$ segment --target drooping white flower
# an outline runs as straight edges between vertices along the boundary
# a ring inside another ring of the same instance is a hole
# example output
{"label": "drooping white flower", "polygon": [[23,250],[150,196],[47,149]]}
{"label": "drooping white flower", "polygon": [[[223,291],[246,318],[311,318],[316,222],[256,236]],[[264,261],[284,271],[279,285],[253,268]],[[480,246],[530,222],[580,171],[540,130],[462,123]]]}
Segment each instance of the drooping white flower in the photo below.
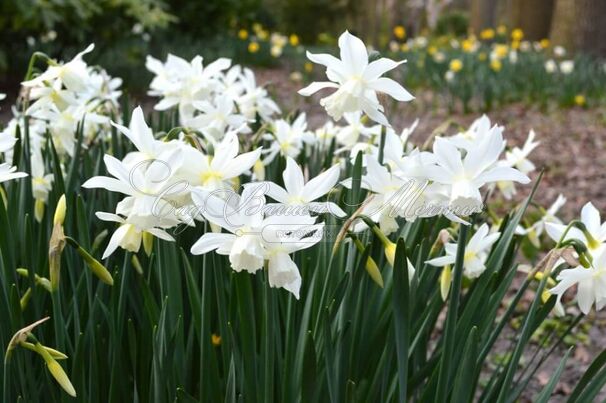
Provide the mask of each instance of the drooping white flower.
{"label": "drooping white flower", "polygon": [[22,82],[22,85],[26,87],[33,87],[42,85],[46,82],[51,82],[58,79],[68,90],[76,92],[85,90],[88,77],[87,64],[81,59],[84,55],[91,52],[94,48],[94,44],[91,44],[83,51],[79,53],[70,61],[66,63],[60,63],[49,66],[47,70],[33,79],[28,81]]}
{"label": "drooping white flower", "polygon": [[594,256],[593,261],[589,268],[579,266],[575,268],[562,270],[557,277],[559,283],[548,291],[556,295],[559,303],[565,291],[577,284],[576,300],[581,311],[585,314],[589,313],[591,306],[595,304],[597,310],[601,310],[606,304],[606,249],[603,249]]}
{"label": "drooping white flower", "polygon": [[114,232],[103,254],[102,259],[108,258],[119,247],[131,252],[135,253],[139,251],[142,241],[143,234],[147,232],[161,239],[168,241],[174,241],[173,237],[161,228],[157,228],[153,226],[141,226],[139,221],[132,220],[127,217],[126,219],[116,214],[101,212],[97,212],[95,216],[104,221],[108,221],[120,223],[120,227]]}
{"label": "drooping white flower", "polygon": [[299,155],[305,143],[312,143],[315,139],[313,134],[307,130],[306,114],[302,113],[290,124],[284,120],[280,119],[275,121],[273,134],[268,134],[264,135],[264,139],[272,141],[270,147],[264,151],[266,155],[264,163],[268,164],[279,154],[285,157],[287,156],[295,158]]}
{"label": "drooping white flower", "polygon": [[305,205],[310,211],[321,212],[327,212],[343,218],[345,214],[339,206],[332,202],[316,202],[316,200],[330,192],[335,186],[339,180],[340,168],[338,164],[321,173],[306,183],[301,167],[291,157],[287,157],[286,168],[283,173],[283,177],[285,188],[279,186],[272,182],[264,182],[269,186],[266,195],[271,197],[280,203],[287,205]]}
{"label": "drooping white flower", "polygon": [[264,121],[271,121],[271,117],[275,114],[280,113],[280,109],[276,103],[270,98],[266,89],[260,86],[257,86],[255,76],[251,69],[245,68],[240,78],[240,81],[243,87],[243,93],[236,100],[237,103],[242,114],[248,119],[255,119],[257,115]]}
{"label": "drooping white flower", "polygon": [[155,76],[150,85],[149,95],[163,97],[155,106],[155,110],[166,110],[178,105],[181,123],[184,124],[193,117],[194,110],[193,101],[207,100],[214,89],[218,87],[221,72],[231,66],[231,60],[224,58],[220,58],[204,67],[202,56],[196,56],[189,62],[170,53],[164,63],[150,56],[147,57],[146,64],[147,69],[153,72]]}
{"label": "drooping white flower", "polygon": [[550,238],[556,242],[565,241],[571,239],[576,239],[582,242],[587,246],[589,253],[593,256],[599,254],[602,250],[606,249],[606,222],[602,223],[600,213],[592,203],[588,202],[583,207],[581,211],[581,221],[585,226],[588,233],[591,239],[586,236],[584,232],[577,228],[553,222],[545,223],[545,229]]}
{"label": "drooping white flower", "polygon": [[400,101],[410,101],[415,98],[394,80],[381,76],[385,73],[395,68],[406,61],[396,62],[385,57],[369,63],[366,47],[360,39],[346,31],[339,37],[340,59],[328,54],[313,54],[307,51],[307,57],[313,62],[327,66],[326,72],[329,82],[315,82],[299,91],[301,95],[308,96],[324,88],[336,88],[335,93],[319,101],[330,116],[337,121],[341,119],[344,113],[362,111],[378,123],[389,126],[387,119],[383,113],[384,109],[377,99],[377,92],[384,93]]}
{"label": "drooping white flower", "polygon": [[263,213],[264,199],[262,186],[249,186],[244,188],[242,195],[232,194],[226,199],[213,193],[198,189],[191,194],[203,217],[212,223],[226,229],[230,233],[205,233],[191,248],[191,254],[203,254],[215,250],[219,254],[228,255],[232,269],[238,272],[244,271],[254,273],[261,269],[267,260],[269,286],[285,288],[298,299],[301,282],[301,278],[297,267],[290,257],[290,253],[313,246],[322,239],[323,224],[315,224],[315,218],[308,216],[289,217],[281,216],[272,216],[264,218]]}
{"label": "drooping white flower", "polygon": [[[506,151],[505,160],[500,161],[499,165],[512,167],[517,169],[524,174],[527,175],[535,170],[535,165],[528,159],[528,155],[539,145],[538,141],[534,142],[535,132],[531,130],[525,143],[521,150],[519,147],[515,147],[509,151]],[[499,181],[497,185],[505,197],[507,199],[511,199],[516,192],[515,184],[511,181]]]}
{"label": "drooping white flower", "polygon": [[464,157],[454,144],[445,138],[436,138],[433,148],[433,152],[436,158],[436,165],[427,167],[428,178],[442,184],[450,185],[450,202],[455,206],[474,209],[480,206],[482,202],[480,188],[488,183],[502,181],[513,181],[523,183],[528,183],[530,179],[515,168],[495,165],[505,145],[503,141],[501,131],[493,129],[478,140],[472,149],[468,149]]}
{"label": "drooping white flower", "polygon": [[556,215],[559,210],[566,202],[566,198],[560,193],[554,202],[548,209],[544,211],[543,216],[529,227],[524,229],[521,225],[516,228],[516,234],[528,236],[530,241],[538,248],[540,245],[539,237],[543,234],[547,223],[562,224],[562,222]]}
{"label": "drooping white flower", "polygon": [[[463,263],[464,273],[468,278],[477,278],[486,270],[485,263],[491,247],[500,238],[500,233],[496,232],[489,234],[489,227],[485,222],[469,240],[466,246]],[[448,243],[444,245],[445,255],[437,258],[432,259],[426,262],[431,265],[440,267],[454,264],[456,260],[457,247],[457,243]]]}
{"label": "drooping white flower", "polygon": [[177,146],[177,142],[165,142],[160,140],[156,140],[151,128],[146,124],[142,108],[139,106],[133,110],[128,128],[115,122],[110,123],[115,127],[124,135],[129,139],[139,152],[129,153],[123,162],[127,165],[132,166],[143,161],[158,159],[159,156],[169,150],[174,150]]}
{"label": "drooping white flower", "polygon": [[339,129],[337,136],[337,140],[339,144],[347,149],[351,149],[360,139],[360,137],[364,137],[368,138],[374,135],[380,134],[381,127],[377,125],[370,127],[364,125],[361,120],[361,112],[352,112],[350,113],[345,113],[343,116],[347,123],[348,124]]}
{"label": "drooping white flower", "polygon": [[244,116],[237,113],[233,99],[228,96],[217,96],[213,103],[206,101],[194,101],[192,106],[202,113],[195,116],[187,122],[188,126],[201,131],[206,135],[216,140],[222,139],[228,129],[237,129],[242,132],[250,132],[250,129],[246,126],[247,120]]}
{"label": "drooping white flower", "polygon": [[8,163],[1,163],[0,166],[0,183],[14,179],[21,178],[28,176],[27,173],[20,172],[16,172],[17,168],[16,166],[11,167]]}

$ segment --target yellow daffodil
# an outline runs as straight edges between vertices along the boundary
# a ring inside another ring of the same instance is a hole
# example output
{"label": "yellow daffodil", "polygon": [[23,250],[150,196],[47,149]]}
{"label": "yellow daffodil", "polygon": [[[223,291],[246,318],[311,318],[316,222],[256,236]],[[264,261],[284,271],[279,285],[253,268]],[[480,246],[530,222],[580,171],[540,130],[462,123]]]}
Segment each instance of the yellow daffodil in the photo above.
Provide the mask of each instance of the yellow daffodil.
{"label": "yellow daffodil", "polygon": [[216,334],[213,333],[211,336],[211,342],[213,346],[217,347],[221,345],[222,340],[220,335]]}
{"label": "yellow daffodil", "polygon": [[580,94],[579,94],[574,97],[574,103],[578,106],[584,106],[586,103],[586,99],[584,95]]}
{"label": "yellow daffodil", "polygon": [[511,32],[511,36],[512,40],[517,42],[521,41],[524,37],[524,34],[522,30],[523,29],[517,28]]}
{"label": "yellow daffodil", "polygon": [[238,32],[238,38],[242,40],[246,40],[247,39],[249,35],[247,30],[245,29],[240,29]]}
{"label": "yellow daffodil", "polygon": [[493,59],[490,64],[490,67],[492,71],[498,72],[501,70],[502,66],[502,64],[500,60],[498,59]]}
{"label": "yellow daffodil", "polygon": [[541,40],[540,40],[539,44],[542,49],[546,49],[549,48],[550,44],[550,40],[546,38],[545,38]]}
{"label": "yellow daffodil", "polygon": [[253,54],[258,52],[260,47],[258,43],[259,42],[253,41],[248,44],[248,52]]}
{"label": "yellow daffodil", "polygon": [[394,35],[397,39],[402,40],[406,37],[406,31],[404,27],[400,25],[398,25],[394,27],[393,32]]}
{"label": "yellow daffodil", "polygon": [[298,46],[300,42],[299,37],[295,34],[291,34],[289,37],[289,41],[290,45],[294,47]]}
{"label": "yellow daffodil", "polygon": [[481,39],[486,40],[491,40],[494,38],[495,34],[495,33],[494,29],[490,28],[489,28],[481,31],[480,35]]}
{"label": "yellow daffodil", "polygon": [[461,60],[459,59],[454,59],[450,61],[449,68],[451,72],[457,73],[462,70],[463,66],[463,64]]}

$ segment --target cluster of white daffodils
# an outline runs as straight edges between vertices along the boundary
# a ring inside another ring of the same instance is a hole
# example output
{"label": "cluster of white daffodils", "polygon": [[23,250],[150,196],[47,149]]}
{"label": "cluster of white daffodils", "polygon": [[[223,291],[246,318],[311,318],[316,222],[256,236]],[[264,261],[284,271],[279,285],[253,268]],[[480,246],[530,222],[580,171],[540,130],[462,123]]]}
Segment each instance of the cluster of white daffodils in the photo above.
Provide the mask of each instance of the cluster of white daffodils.
{"label": "cluster of white daffodils", "polygon": [[[173,241],[173,236],[167,232],[177,233],[185,226],[195,226],[195,220],[206,220],[213,232],[206,232],[192,248],[192,253],[199,254],[215,250],[219,253],[228,255],[233,270],[255,272],[267,264],[269,282],[272,287],[283,287],[298,297],[301,281],[299,270],[288,254],[314,245],[322,239],[322,223],[316,223],[320,213],[332,213],[339,216],[346,215],[335,203],[318,201],[333,188],[339,180],[340,168],[336,165],[306,183],[302,170],[292,158],[288,158],[283,177],[284,188],[272,182],[248,182],[240,196],[237,191],[240,175],[251,175],[250,169],[261,160],[262,148],[240,154],[240,142],[236,131],[226,131],[214,142],[200,137],[195,143],[201,148],[193,146],[184,133],[169,142],[156,138],[146,123],[141,108],[135,108],[128,128],[114,123],[120,132],[130,140],[136,149],[125,156],[121,161],[109,155],[104,156],[105,166],[111,177],[100,176],[91,178],[82,185],[86,188],[102,188],[127,195],[118,204],[114,213],[98,212],[97,217],[102,220],[120,223],[102,257],[107,258],[119,247],[132,252],[138,252],[142,244],[149,253],[153,237]],[[277,203],[265,203],[266,195],[274,199]],[[230,233],[221,233],[221,227]]]}
{"label": "cluster of white daffodils", "polygon": [[558,220],[552,220],[544,224],[545,229],[550,238],[559,244],[573,239],[581,242],[587,249],[585,259],[589,264],[584,266],[580,264],[576,267],[562,270],[557,277],[559,283],[549,291],[558,296],[558,303],[569,288],[577,285],[576,296],[577,302],[582,312],[587,315],[594,303],[598,311],[606,305],[606,222],[602,223],[600,213],[592,203],[588,202],[581,210],[580,225],[575,227],[575,222],[565,225]]}
{"label": "cluster of white daffodils", "polygon": [[149,95],[162,98],[153,108],[162,111],[177,107],[181,126],[200,132],[211,141],[220,141],[227,130],[245,133],[250,131],[249,124],[256,122],[258,116],[264,121],[269,121],[273,115],[280,112],[279,106],[269,97],[266,89],[257,85],[254,73],[249,69],[237,65],[231,66],[231,59],[221,58],[205,66],[201,56],[194,57],[190,62],[169,53],[164,63],[150,56],[147,57],[146,67],[155,75],[150,85]]}
{"label": "cluster of white daffodils", "polygon": [[43,156],[46,144],[46,132],[50,134],[55,148],[60,157],[73,157],[77,141],[77,134],[80,129],[83,137],[81,142],[85,148],[94,138],[107,138],[110,132],[110,116],[117,116],[122,79],[110,77],[102,68],[90,66],[83,60],[83,56],[94,49],[92,44],[66,63],[47,60],[48,65],[47,69],[30,80],[22,82],[25,91],[22,100],[23,108],[13,108],[14,117],[0,134],[0,152],[4,154],[6,161],[12,158],[12,146],[17,140],[17,129],[23,136],[26,117],[28,122],[31,162],[31,175],[33,196],[36,202],[35,216],[39,222],[42,218],[49,193],[52,188],[53,175],[47,171]]}

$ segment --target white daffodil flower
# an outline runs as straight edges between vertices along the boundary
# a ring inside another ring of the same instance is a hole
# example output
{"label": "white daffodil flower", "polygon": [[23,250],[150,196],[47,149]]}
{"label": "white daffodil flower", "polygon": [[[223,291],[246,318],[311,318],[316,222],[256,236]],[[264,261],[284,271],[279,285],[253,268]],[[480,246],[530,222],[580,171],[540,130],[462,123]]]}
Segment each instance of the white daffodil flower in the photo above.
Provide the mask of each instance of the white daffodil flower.
{"label": "white daffodil flower", "polygon": [[560,193],[554,202],[544,213],[542,217],[528,228],[523,228],[520,224],[516,229],[516,234],[528,236],[529,239],[537,248],[540,247],[540,241],[539,239],[545,230],[546,224],[550,223],[562,225],[562,221],[555,215],[566,202],[566,198]]}
{"label": "white daffodil flower", "polygon": [[47,201],[49,192],[52,188],[52,183],[54,178],[53,174],[45,174],[44,162],[42,158],[41,151],[37,150],[32,156],[31,160],[32,184],[32,191],[35,202],[35,211],[36,219],[41,222],[44,210],[44,205]]}
{"label": "white daffodil flower", "polygon": [[29,87],[44,86],[44,82],[52,82],[59,79],[63,85],[69,90],[74,92],[85,91],[88,79],[88,71],[86,63],[81,59],[84,55],[91,52],[94,48],[94,44],[91,44],[83,51],[79,53],[69,62],[50,65],[46,71],[33,79],[28,81],[22,82],[22,86]]}
{"label": "white daffodil flower", "polygon": [[559,303],[564,293],[570,288],[577,284],[576,300],[580,309],[584,314],[588,314],[593,304],[595,304],[597,310],[601,310],[606,304],[606,249],[601,249],[601,251],[595,255],[591,266],[587,268],[581,266],[571,269],[562,270],[557,277],[559,283],[548,291],[552,294],[555,294]]}
{"label": "white daffodil flower", "polygon": [[0,183],[8,181],[13,179],[22,178],[28,176],[28,174],[26,173],[20,172],[16,172],[17,168],[16,166],[11,167],[8,163],[1,163],[0,166]]}
{"label": "white daffodil flower", "polygon": [[144,161],[153,160],[157,159],[160,155],[168,150],[172,150],[178,147],[176,142],[165,142],[160,140],[156,140],[154,136],[151,128],[149,128],[145,120],[142,108],[139,106],[133,110],[128,128],[122,125],[112,122],[110,123],[130,140],[133,145],[137,148],[138,152],[129,153],[124,159],[124,163],[129,166],[133,166]]}
{"label": "white daffodil flower", "polygon": [[171,200],[182,196],[187,187],[175,174],[182,162],[182,154],[178,148],[159,155],[158,159],[148,163],[144,162],[135,167],[131,167],[109,155],[104,155],[104,160],[107,170],[113,177],[97,176],[89,179],[82,186],[86,188],[102,188],[114,192],[122,193],[131,197],[123,200],[118,206],[117,212],[128,217],[129,221],[137,220],[138,228],[153,228],[159,223],[173,225],[180,223]]}
{"label": "white daffodil flower", "polygon": [[325,224],[314,224],[315,220],[311,217],[296,217],[293,223],[293,217],[283,216],[270,216],[263,221],[263,243],[265,251],[265,258],[268,262],[268,280],[271,287],[278,288],[283,288],[292,293],[298,300],[300,296],[301,276],[297,266],[288,254],[314,246],[322,239],[322,232]]}
{"label": "white daffodil flower", "polygon": [[[500,165],[512,167],[517,169],[524,174],[527,175],[535,170],[535,166],[527,157],[540,143],[534,141],[535,136],[535,132],[531,130],[525,143],[522,148],[515,147],[509,151],[506,151],[505,160],[500,162]],[[514,183],[510,181],[501,181],[496,183],[506,199],[511,199],[516,192],[516,189]]]}
{"label": "white daffodil flower", "polygon": [[[496,232],[489,234],[489,228],[486,223],[479,227],[475,234],[471,237],[466,246],[465,251],[463,264],[464,270],[464,274],[469,278],[477,278],[486,270],[485,263],[491,247],[500,238],[500,233]],[[440,257],[429,260],[425,263],[435,266],[440,267],[454,264],[456,260],[457,247],[457,243],[448,243],[444,245],[445,255]]]}
{"label": "white daffodil flower", "polygon": [[385,73],[396,68],[405,61],[396,62],[387,58],[383,58],[369,63],[368,53],[363,41],[346,31],[339,37],[340,59],[328,54],[313,54],[307,51],[307,56],[312,62],[326,66],[326,72],[329,82],[315,82],[300,90],[299,94],[309,96],[324,88],[337,88],[336,92],[320,101],[321,105],[325,108],[328,114],[336,121],[340,120],[344,113],[362,111],[373,120],[385,126],[389,126],[387,119],[383,113],[384,109],[377,99],[377,92],[384,93],[400,101],[410,101],[415,98],[394,80],[381,76]]}
{"label": "white daffodil flower", "polygon": [[161,228],[151,227],[145,226],[141,227],[137,221],[133,221],[128,218],[125,219],[119,215],[103,212],[97,212],[95,216],[104,221],[108,221],[120,223],[120,227],[114,232],[103,254],[102,259],[108,258],[119,247],[128,251],[135,253],[139,251],[142,241],[143,234],[146,232],[166,241],[174,241],[174,238]]}
{"label": "white daffodil flower", "polygon": [[232,132],[227,134],[223,140],[214,147],[215,152],[214,156],[208,156],[194,148],[188,147],[183,148],[184,159],[186,163],[182,165],[178,175],[185,180],[192,186],[199,186],[205,189],[210,190],[227,189],[231,187],[229,181],[241,175],[250,169],[260,159],[262,148],[238,155],[239,151],[239,143],[237,135]]}
{"label": "white daffodil flower", "polygon": [[550,222],[545,223],[545,229],[550,238],[557,242],[572,239],[576,239],[582,242],[587,246],[589,253],[593,256],[597,255],[606,248],[606,222],[602,223],[600,213],[592,203],[588,202],[583,207],[581,211],[581,221],[585,226],[588,233],[591,239],[588,238],[583,231],[575,227],[569,227],[566,225]]}
{"label": "white daffodil flower", "polygon": [[212,223],[230,232],[229,234],[223,233],[205,233],[191,248],[191,254],[203,254],[216,249],[218,254],[228,255],[231,266],[236,272],[245,271],[253,273],[262,268],[265,260],[265,252],[261,235],[262,231],[264,198],[263,194],[258,192],[259,188],[251,186],[244,188],[241,196],[231,192],[226,200],[215,193],[209,192],[202,189],[197,189],[192,192],[192,199],[203,216]]}
{"label": "white daffodil flower", "polygon": [[193,105],[200,113],[188,121],[187,125],[192,128],[202,131],[206,135],[211,137],[216,140],[222,139],[227,129],[238,129],[245,134],[251,130],[245,125],[248,121],[244,116],[237,113],[233,99],[228,96],[217,96],[213,103],[206,101],[194,101]]}
{"label": "white daffodil flower", "polygon": [[192,102],[206,100],[214,89],[219,86],[219,79],[222,71],[228,69],[231,64],[231,60],[224,58],[220,58],[204,67],[202,56],[196,56],[189,62],[179,57],[169,54],[165,64],[149,55],[146,59],[146,68],[156,75],[150,85],[149,95],[163,98],[153,107],[157,110],[165,110],[178,106],[181,123],[184,124],[193,117],[194,109]]}
{"label": "white daffodil flower", "polygon": [[255,119],[257,115],[264,121],[269,122],[273,115],[281,112],[278,106],[269,96],[266,89],[256,85],[256,80],[252,70],[245,68],[240,78],[240,81],[243,87],[243,94],[237,98],[236,101],[242,114],[248,119]]}
{"label": "white daffodil flower", "polygon": [[493,129],[476,142],[475,146],[467,151],[464,157],[453,143],[443,138],[436,138],[433,147],[433,152],[436,158],[436,165],[426,167],[428,178],[442,184],[450,185],[450,199],[453,206],[464,209],[474,210],[481,206],[482,198],[479,189],[487,183],[502,181],[513,181],[523,183],[528,183],[530,179],[515,168],[504,166],[497,166],[496,163],[505,145],[503,141],[501,131]]}
{"label": "white daffodil flower", "polygon": [[227,255],[233,270],[254,273],[263,267],[267,260],[268,278],[271,287],[281,287],[290,292],[298,299],[301,283],[301,278],[298,268],[289,255],[296,251],[308,248],[318,243],[322,238],[323,224],[315,224],[315,218],[308,216],[287,217],[283,216],[271,216],[263,219],[263,207],[265,202],[262,186],[249,186],[244,188],[242,195],[232,194],[226,200],[213,193],[198,189],[192,193],[192,197],[204,217],[209,221],[225,229],[231,233],[205,233],[191,248],[191,254],[203,254],[215,250],[218,254]]}
{"label": "white daffodil flower", "polygon": [[486,115],[482,115],[480,118],[476,119],[466,131],[455,134],[447,139],[459,148],[463,150],[467,150],[472,148],[477,140],[481,138],[492,130],[502,130],[501,126],[492,127],[490,119]]}
{"label": "white daffodil flower", "polygon": [[286,157],[286,168],[283,173],[283,177],[285,188],[279,186],[272,182],[265,182],[268,186],[266,194],[280,203],[293,206],[305,206],[311,211],[323,213],[330,213],[343,218],[346,214],[339,206],[332,202],[314,202],[318,199],[330,192],[338,182],[340,173],[340,167],[338,164],[321,173],[306,183],[301,167],[290,157]]}
{"label": "white daffodil flower", "polygon": [[264,151],[266,155],[263,163],[268,164],[279,154],[285,157],[289,157],[296,158],[301,151],[305,143],[312,143],[315,139],[313,134],[307,130],[306,114],[302,113],[290,124],[282,119],[278,120],[274,122],[274,130],[273,134],[267,134],[263,136],[265,140],[273,141],[268,149]]}
{"label": "white daffodil flower", "polygon": [[361,136],[368,138],[372,137],[374,135],[379,135],[381,130],[381,126],[377,125],[370,127],[364,125],[361,120],[361,112],[351,112],[349,113],[344,113],[343,117],[346,120],[347,124],[340,129],[337,134],[337,142],[346,149],[351,149],[359,140]]}

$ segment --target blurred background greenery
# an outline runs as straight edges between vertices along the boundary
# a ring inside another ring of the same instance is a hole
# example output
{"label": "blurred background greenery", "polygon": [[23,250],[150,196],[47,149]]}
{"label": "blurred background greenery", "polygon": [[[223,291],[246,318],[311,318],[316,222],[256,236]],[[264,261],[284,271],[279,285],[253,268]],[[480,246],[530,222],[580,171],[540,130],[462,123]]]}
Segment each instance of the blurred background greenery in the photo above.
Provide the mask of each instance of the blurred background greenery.
{"label": "blurred background greenery", "polygon": [[365,41],[380,49],[388,49],[395,39],[403,43],[408,39],[421,36],[428,38],[462,37],[500,26],[522,29],[526,41],[550,40],[551,45],[562,45],[569,51],[579,51],[594,58],[606,56],[606,1],[602,0],[203,0],[0,0],[0,92],[15,92],[31,55],[37,49],[60,59],[69,57],[93,41],[97,45],[96,51],[86,58],[93,64],[103,65],[112,75],[123,77],[127,88],[135,92],[145,91],[150,77],[143,67],[147,53],[162,58],[169,52],[188,58],[200,53],[209,61],[221,55],[249,65],[273,66],[287,59],[292,64],[293,57],[277,57],[284,55],[303,55],[303,46],[333,45],[337,36],[346,28],[363,37]]}

